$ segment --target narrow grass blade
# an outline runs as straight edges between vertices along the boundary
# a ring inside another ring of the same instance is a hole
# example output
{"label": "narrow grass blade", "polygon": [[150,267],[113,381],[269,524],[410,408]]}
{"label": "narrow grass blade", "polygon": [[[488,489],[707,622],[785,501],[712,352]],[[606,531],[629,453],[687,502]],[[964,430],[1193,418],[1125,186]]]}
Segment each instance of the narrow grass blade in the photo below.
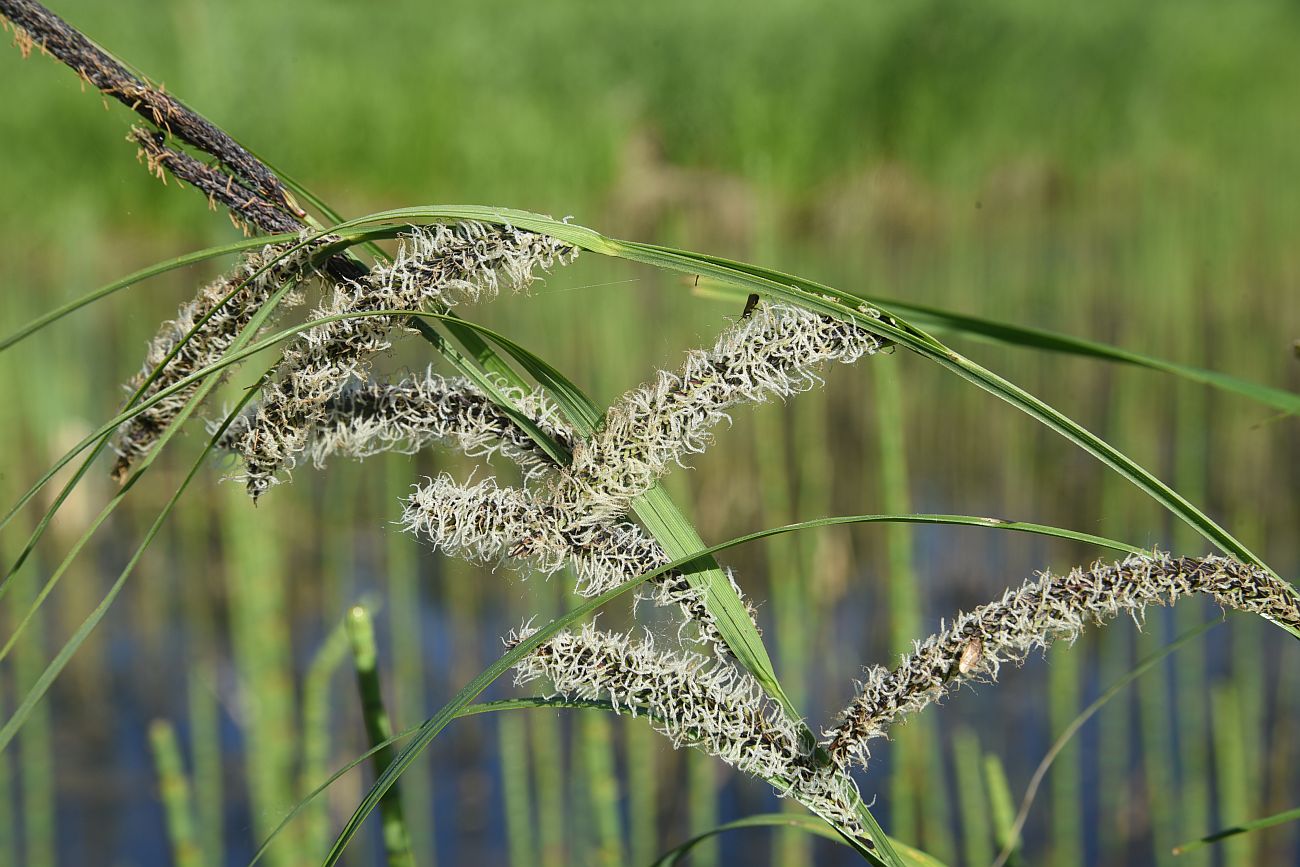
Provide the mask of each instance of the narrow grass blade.
{"label": "narrow grass blade", "polygon": [[720,834],[735,830],[773,827],[793,829],[844,844],[842,838],[831,826],[816,817],[784,813],[755,815],[728,822],[696,835],[664,853],[654,861],[652,867],[668,867],[677,863],[698,846]]}
{"label": "narrow grass blade", "polygon": [[1182,855],[1212,844],[1243,834],[1250,833],[1294,821],[1300,820],[1300,808],[1295,808],[1266,817],[1234,825],[1193,841],[1189,841],[1174,847],[1173,854]]}
{"label": "narrow grass blade", "polygon": [[[1172,361],[1089,339],[952,311],[870,293],[855,293],[865,301],[906,317],[910,323],[934,332],[955,334],[986,342],[1033,350],[1072,355],[1145,368],[1218,389],[1272,408],[1288,415],[1300,414],[1300,394],[1250,381],[1229,374]],[[741,288],[718,282],[702,280],[697,288],[706,290],[710,297],[734,299],[734,303],[743,303],[747,293]]]}
{"label": "narrow grass blade", "polygon": [[261,236],[193,252],[149,266],[64,304],[38,317],[8,336],[0,340],[0,353],[35,333],[74,312],[108,296],[158,275],[204,261],[246,250],[295,239],[297,235],[278,235],[274,236]]}
{"label": "narrow grass blade", "polygon": [[[1300,414],[1300,394],[1250,381],[1224,373],[1186,365],[1088,339],[949,311],[944,309],[876,295],[855,293],[854,297],[905,318],[913,325],[1029,349],[1075,355],[1147,368],[1206,385],[1259,403],[1291,415]],[[468,219],[509,224],[534,231],[545,233],[599,254],[630,258],[633,248],[646,252],[655,250],[679,253],[758,277],[785,282],[790,275],[729,260],[608,238],[586,227],[556,221],[542,215],[510,209],[478,206],[429,206],[383,211],[340,224],[335,230],[364,240],[372,236],[364,227],[374,224],[400,226],[403,221],[455,220]],[[730,274],[700,274],[704,279],[715,278],[721,286],[735,286],[735,294],[742,301],[753,289],[736,285]],[[797,279],[791,286],[817,285]]]}
{"label": "narrow grass blade", "polygon": [[762,294],[773,295],[828,315],[851,320],[862,327],[926,357],[1017,408],[1078,445],[1130,481],[1225,552],[1266,569],[1267,565],[1238,540],[1176,492],[1127,456],[1045,402],[938,342],[933,337],[897,319],[894,324],[865,315],[858,307],[865,302],[862,298],[789,275],[710,257],[639,244],[619,244],[621,253],[630,258],[688,273],[700,271],[747,286]]}
{"label": "narrow grass blade", "polygon": [[[1063,730],[1034,771],[1011,827],[1010,840],[1019,839],[1038,791],[1052,764],[1088,720],[1110,701],[1143,674],[1180,648],[1198,638],[1222,621],[1210,621],[1183,634],[1155,653],[1143,659],[1119,680],[1112,685],[1073,719]],[[1009,862],[1013,849],[1005,845],[992,867],[1001,867]]]}
{"label": "narrow grass blade", "polygon": [[[0,729],[0,752],[8,745],[53,682],[82,644],[103,618],[119,594],[141,558],[158,533],[184,492],[204,465],[221,432],[235,418],[232,413],[217,432],[159,513],[132,555],[101,601],[82,622],[27,692],[14,712]],[[76,546],[77,550],[120,500],[119,494]],[[185,412],[190,411],[204,395],[200,392],[189,404]],[[137,479],[148,467],[147,462],[136,471],[132,479]],[[163,435],[168,436],[184,421],[183,417]],[[70,564],[65,560],[51,582]],[[160,441],[159,448],[165,443],[165,439]],[[252,397],[251,391],[244,401]]]}
{"label": "narrow grass blade", "polygon": [[[720,632],[737,659],[783,707],[792,719],[802,719],[802,715],[784,693],[758,631],[750,621],[744,604],[716,562],[707,556],[697,556],[684,571],[690,585],[704,592],[704,602],[713,616]],[[595,432],[601,416],[599,410],[577,387],[552,366],[504,336],[471,325],[496,344],[544,386],[581,435],[588,436]],[[633,502],[634,511],[670,557],[677,558],[699,553],[704,547],[702,539],[659,484]],[[530,435],[542,442],[549,438],[529,430]]]}
{"label": "narrow grass blade", "polygon": [[[0,751],[9,743],[63,668],[102,619],[183,493],[202,467],[221,434],[254,394],[249,391],[232,414],[227,417],[161,511],[107,593],[63,646],[25,695],[14,712],[0,729]],[[201,385],[172,424],[162,433],[156,446],[78,540],[42,590],[37,599],[6,645],[6,651],[14,642],[81,549],[151,465],[155,457],[180,428],[215,385],[215,381],[209,380]],[[288,284],[277,291],[249,322],[234,342],[228,355],[233,354],[251,338],[294,284]],[[108,434],[115,426],[98,431],[90,442]],[[201,382],[203,378],[196,374],[193,380]]]}
{"label": "narrow grass blade", "polygon": [[[869,303],[866,298],[777,271],[704,254],[608,238],[590,229],[519,211],[472,206],[452,207],[408,208],[374,214],[336,227],[342,233],[374,223],[452,219],[472,219],[509,224],[534,231],[542,232],[588,250],[687,274],[703,276],[741,287],[748,292],[783,299],[821,313],[854,322],[865,329],[920,354],[1025,413],[1082,448],[1139,488],[1221,550],[1271,572],[1268,566],[1246,546],[1167,485],[1117,449],[1047,403],[942,344],[883,305],[886,319],[867,316],[859,307]],[[1288,631],[1300,639],[1300,631]]]}
{"label": "narrow grass blade", "polygon": [[[31,620],[85,545],[123,500],[140,477],[146,472],[156,456],[182,426],[216,384],[216,379],[207,379],[211,374],[251,354],[253,350],[239,350],[248,342],[295,284],[291,283],[277,290],[234,341],[229,352],[221,361],[190,376],[170,387],[162,389],[150,400],[134,403],[179,349],[179,344],[132,396],[130,407],[65,453],[43,477],[19,501],[0,523],[2,529],[47,482],[83,450],[93,444],[93,452],[64,487],[29,538],[24,549],[0,584],[0,596],[26,559],[62,504],[88,470],[95,457],[106,447],[108,438],[120,422],[133,417],[159,401],[193,383],[200,383],[200,387],[174,421],[161,434],[152,451],[104,507],[67,553],[60,565],[46,582],[25,615],[0,649],[0,661],[8,654]],[[185,339],[190,340],[206,318],[195,324]],[[241,406],[253,397],[251,390],[241,402]]]}
{"label": "narrow grass blade", "polygon": [[1021,863],[1020,855],[1021,841],[1019,833],[1013,822],[1013,803],[1004,767],[1000,759],[995,753],[989,752],[984,755],[984,775],[990,810],[996,841],[1001,848],[1009,853],[1006,863],[1014,867]]}
{"label": "narrow grass blade", "polygon": [[[416,757],[472,700],[509,669],[559,631],[591,614],[604,605],[664,572],[681,568],[699,558],[741,544],[779,534],[823,526],[897,519],[909,520],[920,517],[931,518],[928,523],[948,523],[1006,529],[1011,522],[983,519],[948,520],[948,516],[848,516],[795,523],[750,533],[704,549],[627,582],[571,610],[542,628],[508,652],[477,676],[434,716],[419,727],[417,739],[400,753],[386,772],[376,781],[339,835],[325,864],[331,865],[337,862],[347,844],[387,790]],[[1110,543],[1125,551],[1129,546]]]}
{"label": "narrow grass blade", "polygon": [[[668,867],[677,863],[699,845],[717,835],[731,831],[753,828],[781,827],[794,829],[843,844],[843,840],[830,825],[815,817],[783,813],[759,814],[728,822],[690,838],[662,855],[653,863],[652,867]],[[898,851],[907,867],[944,867],[941,862],[922,852],[893,839],[892,844]]]}

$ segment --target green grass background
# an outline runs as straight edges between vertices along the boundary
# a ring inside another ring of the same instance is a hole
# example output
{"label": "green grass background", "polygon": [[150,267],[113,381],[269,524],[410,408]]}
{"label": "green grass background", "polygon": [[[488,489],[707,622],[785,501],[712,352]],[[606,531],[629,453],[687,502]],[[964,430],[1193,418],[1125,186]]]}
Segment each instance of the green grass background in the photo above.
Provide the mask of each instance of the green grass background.
{"label": "green grass background", "polygon": [[[841,286],[1094,338],[1294,390],[1300,388],[1300,146],[1300,7],[1288,2],[900,3],[426,3],[66,2],[53,8],[349,215],[422,202],[499,204],[568,216],[609,233],[752,260]],[[170,849],[147,736],[153,718],[175,724],[205,864],[239,863],[309,787],[362,749],[365,737],[337,626],[351,603],[373,594],[387,698],[399,727],[419,721],[500,652],[499,636],[525,614],[565,604],[562,587],[442,561],[391,526],[403,489],[422,474],[463,464],[428,454],[301,471],[254,510],[215,467],[200,481],[123,596],[0,764],[0,864],[167,863]],[[709,542],[789,519],[912,508],[1033,520],[1194,553],[1201,544],[1083,454],[919,360],[898,355],[831,372],[824,392],[738,416],[714,449],[668,483]],[[1108,706],[1060,760],[1027,826],[1026,857],[1032,864],[1164,864],[1174,843],[1297,803],[1295,653],[1259,624],[1236,617]],[[461,721],[403,783],[417,860],[638,864],[695,828],[774,806],[764,786],[669,751],[635,724],[542,713]],[[124,140],[130,121],[52,60],[0,52],[0,222],[3,331],[135,268],[237,235],[196,193],[150,180]],[[843,704],[859,665],[884,660],[959,607],[981,603],[1044,566],[1063,567],[1098,555],[1073,545],[950,527],[893,531],[867,527],[776,539],[726,555],[760,609],[779,672],[816,723]],[[999,754],[1016,797],[1055,732],[1145,653],[1218,610],[1191,601],[1139,631],[1124,622],[928,713],[879,750],[862,784],[891,832],[953,863],[987,863],[993,834],[981,752]],[[962,350],[1051,401],[1171,482],[1289,576],[1300,561],[1300,427],[1246,402],[1145,372],[974,344]],[[152,331],[213,269],[192,269],[118,294],[1,356],[0,488],[13,500],[61,451],[115,411]],[[669,277],[587,256],[527,299],[504,299],[473,314],[532,348],[606,403],[740,314]],[[112,579],[200,443],[193,432],[164,457],[92,545],[0,675],[0,704],[7,710]],[[5,631],[110,490],[100,473],[77,493],[0,611]],[[838,863],[844,853],[803,837],[749,830],[697,851],[696,863],[772,854],[773,864]],[[271,863],[311,863],[364,789],[354,773],[290,831]],[[1177,863],[1290,863],[1297,853],[1295,829],[1284,826]],[[428,348],[411,341],[381,368],[424,367]],[[37,514],[0,541],[11,558]],[[379,856],[377,831],[353,856],[359,865]]]}

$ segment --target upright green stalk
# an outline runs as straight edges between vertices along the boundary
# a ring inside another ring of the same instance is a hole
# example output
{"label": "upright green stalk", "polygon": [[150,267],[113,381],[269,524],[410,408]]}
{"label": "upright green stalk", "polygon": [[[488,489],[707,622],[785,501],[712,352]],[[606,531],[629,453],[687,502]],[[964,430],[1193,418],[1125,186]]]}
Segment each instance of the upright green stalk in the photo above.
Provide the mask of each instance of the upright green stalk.
{"label": "upright green stalk", "polygon": [[982,777],[982,749],[975,731],[963,726],[954,731],[952,741],[952,753],[957,785],[958,805],[962,822],[963,852],[966,864],[972,867],[983,867],[990,864],[995,856],[991,839],[992,816]]}
{"label": "upright green stalk", "polygon": [[[1269,694],[1264,661],[1270,650],[1268,642],[1276,638],[1254,623],[1238,623],[1230,637],[1232,649],[1231,685],[1236,694],[1238,715],[1240,719],[1240,766],[1244,779],[1250,782],[1246,789],[1245,811],[1241,818],[1256,817],[1270,812],[1269,794],[1262,784],[1270,769],[1265,760],[1269,744],[1268,738]],[[1295,725],[1295,716],[1286,716],[1284,706],[1276,710],[1279,722],[1275,737],[1291,738],[1286,724]],[[1280,842],[1277,834],[1255,837],[1254,845],[1262,847],[1253,854],[1259,863],[1270,863],[1262,848],[1266,839],[1269,843]],[[1295,781],[1292,775],[1275,770],[1275,775],[1283,785]],[[1284,683],[1281,689],[1274,690],[1274,695],[1290,691]],[[1285,673],[1294,670],[1284,664],[1281,670]],[[1283,764],[1271,766],[1275,769],[1289,767]],[[1292,648],[1283,646],[1282,652],[1290,652]],[[1284,796],[1277,802],[1286,803]],[[1205,768],[1207,780],[1210,771]]]}
{"label": "upright green stalk", "polygon": [[[1168,710],[1169,675],[1167,666],[1162,666],[1138,687],[1139,710],[1141,720],[1142,764],[1146,786],[1145,795],[1149,810],[1152,853],[1152,864],[1174,866],[1171,847],[1178,842],[1179,817],[1177,797],[1169,797],[1177,789],[1173,772],[1176,756],[1172,733],[1173,727]],[[1156,652],[1164,642],[1163,631],[1153,623],[1138,637],[1139,653],[1143,656]]]}
{"label": "upright green stalk", "polygon": [[[1219,780],[1218,799],[1219,807],[1218,828],[1249,819],[1251,779],[1246,768],[1243,744],[1247,736],[1239,710],[1239,697],[1234,686],[1229,683],[1215,686],[1211,693],[1216,768]],[[1256,864],[1255,847],[1256,835],[1242,834],[1221,843],[1225,863],[1232,865]]]}
{"label": "upright green stalk", "polygon": [[[15,812],[16,804],[13,797],[14,774],[10,756],[12,751],[0,750],[0,867],[15,867],[19,851]],[[4,690],[0,690],[0,717],[8,713],[8,697]],[[11,562],[9,552],[5,545],[0,545],[0,562],[7,564]],[[5,609],[0,608],[0,614]],[[20,603],[10,603],[16,605]]]}
{"label": "upright green stalk", "polygon": [[[805,706],[807,698],[803,674],[807,669],[807,621],[816,615],[810,608],[803,568],[807,562],[801,563],[795,539],[783,535],[770,537],[764,541],[776,629],[776,659],[779,670],[786,679],[787,694],[796,706]],[[761,522],[766,525],[781,525],[791,520],[795,496],[789,465],[787,438],[782,415],[770,412],[757,412],[755,420],[755,462],[761,485],[762,503]],[[810,836],[794,830],[775,830],[776,846],[774,863],[795,867],[811,863]],[[780,805],[783,812],[804,812],[796,802],[784,799]],[[803,444],[806,451],[822,450],[826,443],[813,440]],[[811,409],[801,401],[798,412],[807,412]],[[813,485],[815,481],[807,478],[806,484]]]}
{"label": "upright green stalk", "polygon": [[[359,605],[350,609],[346,621],[362,706],[362,711],[369,743],[373,747],[390,740],[393,735],[393,727],[385,709],[377,666],[378,654],[371,617],[367,609]],[[415,862],[412,856],[399,785],[394,785],[386,792],[379,805],[384,849],[389,867],[413,867]],[[382,775],[392,762],[396,750],[389,744],[378,750],[373,757],[376,776]]]}
{"label": "upright green stalk", "polygon": [[[299,790],[304,796],[316,788],[331,772],[331,733],[336,724],[331,712],[331,680],[348,655],[349,641],[344,621],[340,620],[314,655],[305,675],[302,691],[302,728],[301,767]],[[305,813],[298,822],[301,829],[303,851],[313,858],[319,858],[328,850],[332,835],[328,801],[322,799],[306,806]]]}
{"label": "upright green stalk", "polygon": [[[1084,854],[1083,813],[1082,796],[1084,792],[1080,752],[1076,748],[1053,763],[1051,775],[1051,867],[1082,867]],[[1076,716],[1080,706],[1081,676],[1085,645],[1080,643],[1073,646],[1054,648],[1048,668],[1048,707],[1052,740],[1056,739]]]}
{"label": "upright green stalk", "polygon": [[528,867],[536,862],[537,852],[533,821],[530,808],[526,715],[515,713],[498,714],[498,738],[509,862],[512,867]]}
{"label": "upright green stalk", "polygon": [[149,725],[149,738],[154,758],[159,787],[174,864],[178,867],[201,867],[205,862],[196,838],[193,808],[189,784],[174,729],[167,720],[157,719]]}
{"label": "upright green stalk", "polygon": [[[53,721],[49,702],[44,702],[33,709],[19,737],[19,764],[24,852],[23,863],[29,867],[55,867],[57,849],[53,754]],[[15,647],[13,654],[13,674],[19,695],[24,694],[40,676],[44,667],[43,655],[46,635],[46,614],[42,610],[30,621],[24,640]],[[39,568],[30,568],[25,576],[19,577],[21,591],[12,594],[15,621],[36,597],[42,572]]]}
{"label": "upright green stalk", "polygon": [[[559,714],[552,712],[541,711],[530,715],[531,735],[531,756],[533,764],[534,792],[538,821],[540,857],[537,861],[545,867],[565,867],[570,859],[566,846],[566,828],[565,807],[566,799],[564,741]],[[537,590],[537,609],[541,618],[551,617],[556,607],[555,597],[559,591],[559,582],[548,582]]]}
{"label": "upright green stalk", "polygon": [[563,740],[557,714],[542,711],[530,716],[530,743],[538,826],[539,857],[534,860],[546,867],[563,867],[567,862],[565,834]]}
{"label": "upright green stalk", "polygon": [[[719,824],[717,798],[718,779],[716,759],[697,750],[686,750],[684,757],[687,776],[689,825],[691,836],[710,830]],[[719,860],[719,849],[716,839],[699,844],[693,851],[694,863],[700,867],[717,867]]]}
{"label": "upright green stalk", "polygon": [[619,786],[614,767],[614,751],[610,720],[607,715],[599,713],[584,713],[576,720],[581,747],[580,751],[585,773],[587,798],[592,812],[590,824],[593,828],[595,848],[588,860],[591,864],[617,867],[626,863],[619,812]]}
{"label": "upright green stalk", "polygon": [[[946,792],[942,762],[943,748],[933,715],[921,715],[899,728],[893,737],[894,766],[890,780],[891,808],[895,817],[891,835],[927,850],[946,863],[957,857],[952,835],[951,809]],[[882,511],[893,514],[911,513],[905,440],[906,418],[898,372],[893,359],[878,359],[870,366],[876,387],[875,417],[880,449],[878,471]],[[919,585],[913,559],[913,534],[908,524],[892,522],[885,527],[888,561],[891,645],[895,653],[904,653],[911,649],[911,642],[922,636]]]}
{"label": "upright green stalk", "polygon": [[[298,737],[295,716],[291,646],[287,627],[290,620],[286,590],[288,579],[276,512],[282,501],[274,498],[254,511],[243,492],[227,485],[224,533],[233,652],[242,690],[244,721],[245,766],[251,801],[254,835],[264,839],[274,828],[278,816],[295,801],[295,775]],[[287,840],[267,853],[271,867],[299,863],[299,830],[295,827]]]}
{"label": "upright green stalk", "polygon": [[[388,616],[392,632],[394,678],[396,686],[396,715],[398,719],[416,720],[424,717],[427,700],[422,632],[423,607],[420,596],[418,549],[407,536],[392,529],[386,533],[385,545],[388,594]],[[404,800],[414,820],[410,827],[412,852],[419,863],[431,867],[436,863],[434,802],[431,776],[427,773],[408,773],[403,780]],[[406,493],[410,482],[411,464],[407,461],[395,458],[384,461],[384,492],[380,514],[388,514]]]}
{"label": "upright green stalk", "polygon": [[999,851],[1005,850],[1009,843],[1014,843],[1011,854],[1006,863],[1008,867],[1019,867],[1024,863],[1021,854],[1022,841],[1014,836],[1014,805],[1004,768],[1000,758],[994,753],[990,752],[984,755],[983,768],[989,807],[989,813],[993,826],[996,845]]}
{"label": "upright green stalk", "polygon": [[178,529],[187,551],[197,552],[188,562],[187,577],[179,590],[186,629],[187,660],[186,705],[190,736],[192,794],[196,827],[195,838],[206,863],[224,864],[224,817],[221,724],[222,710],[218,702],[216,688],[219,648],[211,602],[213,582],[219,578],[207,555],[210,545],[209,532],[218,510],[211,502],[196,500],[180,511]]}
{"label": "upright green stalk", "polygon": [[624,727],[628,775],[628,811],[630,863],[636,865],[650,864],[658,852],[658,779],[656,764],[659,735],[645,725],[629,725]]}

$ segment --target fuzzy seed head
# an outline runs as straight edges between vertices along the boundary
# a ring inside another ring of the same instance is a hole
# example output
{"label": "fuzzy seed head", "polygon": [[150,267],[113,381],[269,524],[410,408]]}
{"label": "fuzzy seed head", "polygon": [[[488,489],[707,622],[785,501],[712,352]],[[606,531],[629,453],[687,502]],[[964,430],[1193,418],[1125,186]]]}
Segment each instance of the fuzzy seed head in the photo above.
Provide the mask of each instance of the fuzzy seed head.
{"label": "fuzzy seed head", "polygon": [[[636,524],[622,519],[599,525],[568,523],[564,514],[536,501],[528,491],[499,486],[494,478],[464,487],[445,474],[417,485],[405,503],[402,521],[405,529],[431,540],[436,548],[449,555],[494,566],[505,561],[550,575],[569,565],[577,576],[576,592],[585,597],[596,596],[671,562],[659,543]],[[680,637],[705,644],[721,652],[726,646],[699,590],[691,586],[685,575],[675,569],[651,579],[649,598],[659,605],[679,607],[684,616]],[[727,575],[736,594],[744,598],[729,571]],[[753,606],[746,602],[752,620],[757,618]]]}
{"label": "fuzzy seed head", "polygon": [[493,477],[473,485],[461,486],[445,473],[416,486],[406,502],[402,518],[403,529],[425,537],[446,554],[478,563],[496,564],[510,557],[527,557],[540,571],[551,574],[563,567],[568,554],[553,525],[524,490],[499,486]]}

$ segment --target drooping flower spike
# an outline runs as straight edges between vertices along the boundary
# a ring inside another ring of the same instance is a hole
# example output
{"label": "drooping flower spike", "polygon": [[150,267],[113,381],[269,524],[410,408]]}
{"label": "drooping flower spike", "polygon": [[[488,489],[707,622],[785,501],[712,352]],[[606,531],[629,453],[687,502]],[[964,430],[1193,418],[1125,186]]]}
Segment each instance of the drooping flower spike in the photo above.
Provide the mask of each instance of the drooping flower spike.
{"label": "drooping flower spike", "polygon": [[[608,700],[616,713],[647,716],[653,728],[667,736],[675,747],[695,747],[747,773],[779,783],[778,794],[792,798],[872,846],[855,810],[861,798],[853,781],[837,767],[820,763],[801,746],[800,727],[766,696],[752,676],[724,662],[696,654],[659,651],[648,632],[640,642],[620,633],[601,631],[589,623],[579,631],[562,631],[515,666],[518,685],[545,678],[565,698]],[[513,646],[534,632],[527,626],[507,637],[507,646]]]}
{"label": "drooping flower spike", "polygon": [[[313,319],[389,310],[425,310],[440,306],[449,307],[494,296],[500,289],[523,290],[537,278],[536,273],[573,260],[578,250],[550,237],[508,227],[467,222],[449,226],[416,227],[404,236],[393,263],[377,267],[358,281],[336,283],[330,298],[314,312]],[[299,334],[286,348],[274,377],[266,385],[256,411],[232,445],[244,460],[244,480],[254,499],[278,481],[279,472],[293,468],[309,444],[314,427],[326,419],[330,403],[352,382],[366,379],[373,356],[391,348],[390,331],[400,324],[400,316],[379,315],[340,319],[315,326]]]}
{"label": "drooping flower spike", "polygon": [[1209,594],[1224,607],[1255,613],[1283,626],[1300,627],[1300,604],[1290,586],[1261,569],[1219,556],[1177,557],[1157,552],[1151,556],[1132,555],[1119,562],[1074,569],[1063,577],[1044,572],[1018,589],[1009,589],[1002,599],[955,617],[951,625],[921,642],[892,670],[879,665],[868,669],[856,699],[843,711],[839,725],[824,734],[826,750],[837,765],[855,761],[865,766],[869,757],[868,740],[884,736],[896,721],[939,700],[963,682],[996,680],[1002,662],[1022,662],[1033,649],[1044,649],[1057,640],[1073,641],[1089,623],[1100,625],[1126,612],[1140,622],[1147,605],[1169,605],[1193,593]]}
{"label": "drooping flower spike", "polygon": [[[472,485],[459,485],[447,473],[417,485],[406,501],[402,521],[405,529],[432,541],[438,549],[451,556],[493,566],[508,560],[548,575],[570,565],[578,580],[575,591],[585,597],[597,596],[633,578],[655,570],[671,562],[661,545],[638,525],[620,518],[603,525],[573,525],[546,503],[538,503],[527,490],[499,486],[493,477]],[[684,614],[682,636],[722,650],[726,646],[700,594],[680,571],[671,570],[651,580],[650,598],[659,606],[678,606]],[[727,576],[737,594],[743,596],[728,571]],[[751,620],[757,618],[753,607],[746,601]],[[686,627],[693,626],[697,633],[688,635]]]}
{"label": "drooping flower spike", "polygon": [[[556,469],[555,461],[497,404],[466,378],[445,378],[427,370],[423,375],[407,377],[393,383],[373,381],[348,387],[325,403],[322,419],[313,428],[305,450],[317,468],[323,468],[329,458],[336,455],[360,459],[384,452],[412,454],[435,442],[450,446],[470,457],[489,458],[499,453],[517,464],[529,480]],[[517,409],[568,451],[572,448],[577,436],[541,388],[529,391],[499,382],[496,386]],[[256,405],[231,424],[220,445],[230,450],[244,435],[257,412]]]}
{"label": "drooping flower spike", "polygon": [[748,316],[724,332],[710,350],[692,350],[680,371],[660,371],[653,381],[628,392],[608,410],[600,431],[575,449],[572,464],[555,485],[554,504],[579,521],[597,523],[628,513],[632,500],[650,489],[658,478],[689,455],[703,452],[711,440],[711,431],[721,422],[730,420],[726,410],[740,404],[786,398],[819,384],[818,369],[830,362],[850,363],[884,348],[883,341],[856,325],[783,303],[759,303]]}
{"label": "drooping flower spike", "polygon": [[[160,365],[164,365],[139,398],[145,400],[221,359],[261,307],[277,289],[306,275],[307,263],[319,242],[312,244],[269,246],[244,256],[237,268],[203,287],[195,298],[181,306],[175,318],[164,323],[151,341],[141,370],[131,379],[126,388],[134,394]],[[119,426],[112,444],[118,456],[111,473],[118,482],[125,481],[133,465],[148,452],[201,385],[196,382],[169,395]],[[294,292],[281,301],[281,308],[297,303],[302,296]]]}

